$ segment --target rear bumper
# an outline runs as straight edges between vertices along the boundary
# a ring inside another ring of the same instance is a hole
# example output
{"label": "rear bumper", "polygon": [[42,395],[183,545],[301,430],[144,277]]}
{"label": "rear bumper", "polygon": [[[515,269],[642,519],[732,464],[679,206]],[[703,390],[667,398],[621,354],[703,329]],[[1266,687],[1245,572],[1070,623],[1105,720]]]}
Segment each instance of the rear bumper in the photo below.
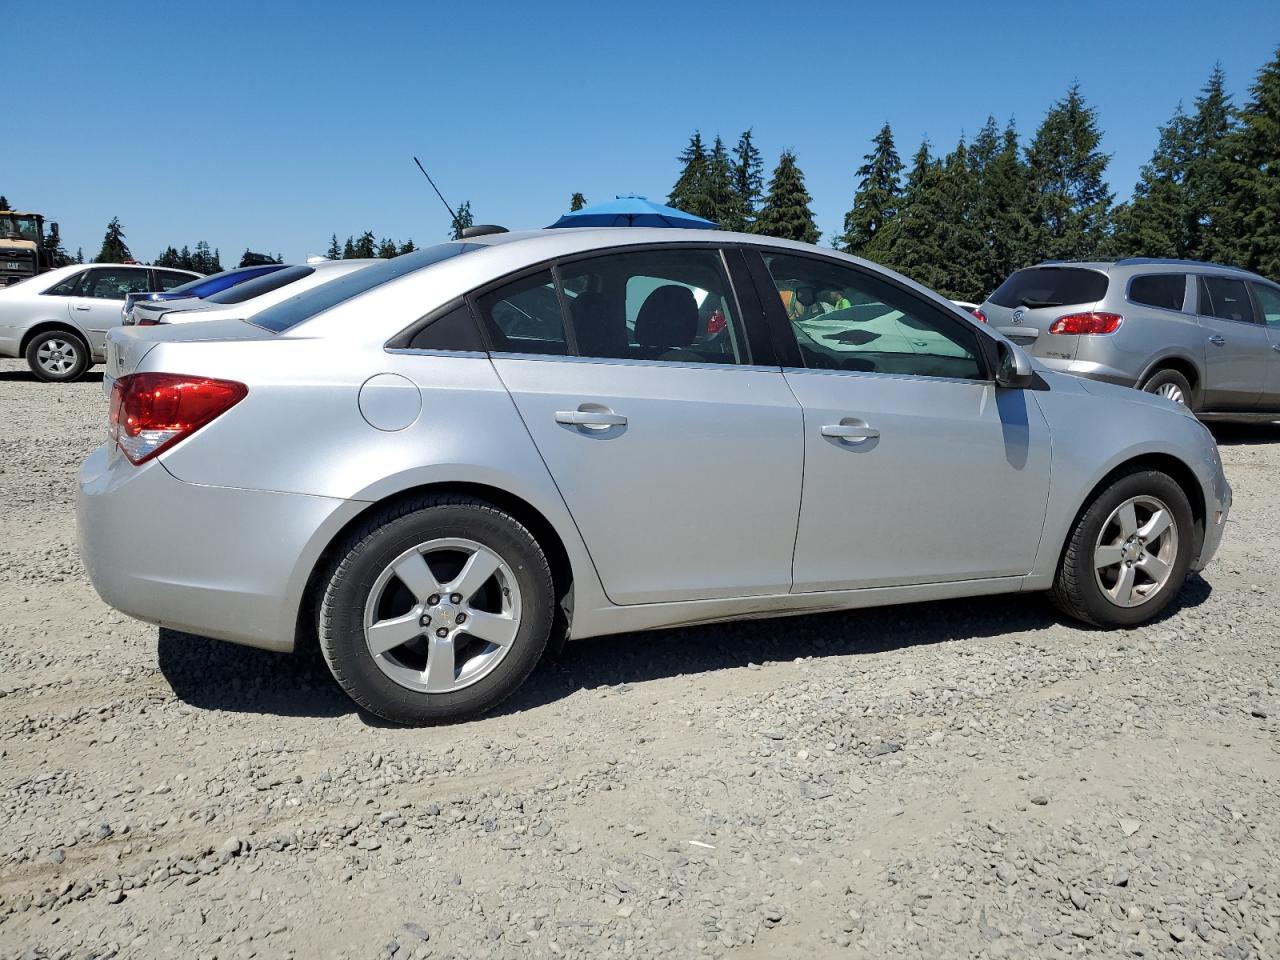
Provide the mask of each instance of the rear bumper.
{"label": "rear bumper", "polygon": [[192,484],[174,478],[158,460],[136,467],[104,445],[93,452],[80,469],[77,518],[80,552],[94,587],[106,603],[135,618],[171,628],[246,645],[280,651],[292,650],[300,600],[308,577],[329,537],[365,504],[328,498]]}

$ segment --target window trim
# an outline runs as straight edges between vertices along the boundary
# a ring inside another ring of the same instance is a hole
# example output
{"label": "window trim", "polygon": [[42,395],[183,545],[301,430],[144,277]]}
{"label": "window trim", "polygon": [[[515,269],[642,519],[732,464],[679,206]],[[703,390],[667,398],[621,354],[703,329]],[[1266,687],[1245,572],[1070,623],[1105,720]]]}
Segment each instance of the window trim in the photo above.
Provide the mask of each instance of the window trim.
{"label": "window trim", "polygon": [[[1199,318],[1224,322],[1235,323],[1253,327],[1260,326],[1265,328],[1265,321],[1259,321],[1258,314],[1248,278],[1225,276],[1209,273],[1196,273],[1196,310],[1194,315]],[[1200,300],[1201,289],[1200,282],[1208,279],[1222,280],[1239,282],[1244,286],[1247,298],[1254,315],[1252,320],[1237,320],[1233,318],[1222,317],[1202,312]]]}
{"label": "window trim", "polygon": [[[1160,272],[1136,273],[1130,276],[1125,286],[1124,301],[1135,306],[1178,313],[1187,314],[1188,281],[1195,278],[1190,272],[1167,271]],[[1146,303],[1133,299],[1132,292],[1132,286],[1135,281],[1152,277],[1179,276],[1183,278],[1183,294],[1181,307],[1175,308]],[[1194,296],[1196,288],[1193,284],[1192,290]]]}
{"label": "window trim", "polygon": [[[773,293],[773,297],[765,297],[765,311],[776,343],[781,337],[790,349],[781,351],[788,356],[781,366],[784,371],[846,375],[905,378],[918,381],[995,384],[994,371],[997,365],[996,340],[979,328],[976,321],[968,321],[931,302],[917,291],[884,272],[867,268],[860,264],[795,250],[761,244],[743,246],[755,252],[757,294],[762,281],[768,284],[767,290]],[[977,361],[981,376],[977,378],[957,377],[938,377],[921,374],[812,368],[805,365],[794,331],[777,294],[777,288],[763,256],[767,252],[840,267],[887,284],[906,296],[933,308],[936,313],[956,328],[974,336],[977,346]]]}

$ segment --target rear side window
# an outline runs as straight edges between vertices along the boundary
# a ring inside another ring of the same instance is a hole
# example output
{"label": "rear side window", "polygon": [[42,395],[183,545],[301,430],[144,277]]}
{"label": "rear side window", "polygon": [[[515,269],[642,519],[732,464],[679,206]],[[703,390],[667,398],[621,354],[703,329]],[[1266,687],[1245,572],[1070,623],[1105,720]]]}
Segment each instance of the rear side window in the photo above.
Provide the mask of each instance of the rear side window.
{"label": "rear side window", "polygon": [[1105,298],[1108,287],[1108,276],[1095,270],[1066,267],[1034,267],[1015,272],[990,296],[991,302],[1003,307],[1052,307],[1091,303]]}
{"label": "rear side window", "polygon": [[512,281],[475,299],[495,352],[565,355],[569,353],[556,284],[549,269]]}
{"label": "rear side window", "polygon": [[412,349],[438,351],[482,351],[486,349],[470,309],[464,300],[459,300],[441,309],[413,336],[407,345]]}
{"label": "rear side window", "polygon": [[298,265],[244,282],[207,297],[208,302],[225,305],[242,303],[311,275],[315,272],[313,267]]}
{"label": "rear side window", "polygon": [[159,290],[167,292],[171,291],[178,287],[186,284],[193,279],[190,275],[166,270],[155,270]]}
{"label": "rear side window", "polygon": [[[384,284],[434,264],[470,251],[484,248],[483,244],[447,242],[418,250],[366,266],[314,287],[257,313],[251,321],[254,325],[279,333],[353,298]],[[293,267],[242,285],[249,286],[260,281],[270,280]]]}
{"label": "rear side window", "polygon": [[1265,323],[1271,328],[1280,328],[1280,289],[1255,283],[1252,286]]}
{"label": "rear side window", "polygon": [[1199,302],[1198,314],[1204,316],[1249,323],[1254,322],[1254,314],[1244,281],[1223,277],[1201,276],[1198,278]]}
{"label": "rear side window", "polygon": [[46,295],[63,296],[73,296],[77,288],[87,271],[80,271],[63,280],[45,292]]}
{"label": "rear side window", "polygon": [[1183,305],[1186,287],[1186,274],[1155,274],[1135,277],[1130,282],[1128,299],[1133,303],[1171,310],[1181,311]]}

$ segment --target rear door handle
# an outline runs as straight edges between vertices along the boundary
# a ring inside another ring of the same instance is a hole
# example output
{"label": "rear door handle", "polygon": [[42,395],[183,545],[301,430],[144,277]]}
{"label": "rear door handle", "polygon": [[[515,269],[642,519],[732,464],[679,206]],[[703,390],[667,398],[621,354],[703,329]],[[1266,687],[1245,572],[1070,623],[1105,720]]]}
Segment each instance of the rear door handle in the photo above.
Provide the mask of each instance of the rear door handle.
{"label": "rear door handle", "polygon": [[880,438],[880,430],[864,424],[842,423],[838,424],[822,425],[821,430],[822,436],[846,440],[859,441]]}
{"label": "rear door handle", "polygon": [[88,311],[92,308],[86,305],[75,305],[74,309],[78,311]]}
{"label": "rear door handle", "polygon": [[1225,338],[1219,335],[1211,335],[1208,339],[1211,344],[1222,346],[1226,343]]}
{"label": "rear door handle", "polygon": [[590,427],[608,427],[623,426],[627,424],[627,418],[623,415],[617,414],[607,410],[603,411],[591,410],[576,410],[566,411],[555,411],[555,419],[557,423],[568,425]]}

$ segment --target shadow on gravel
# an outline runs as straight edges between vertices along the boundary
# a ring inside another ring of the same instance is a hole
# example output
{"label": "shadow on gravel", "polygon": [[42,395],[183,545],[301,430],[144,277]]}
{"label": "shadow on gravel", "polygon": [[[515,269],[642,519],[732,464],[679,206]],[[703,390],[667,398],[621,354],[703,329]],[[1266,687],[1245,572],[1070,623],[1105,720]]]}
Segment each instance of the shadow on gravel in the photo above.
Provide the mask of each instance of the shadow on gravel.
{"label": "shadow on gravel", "polygon": [[[38,379],[28,370],[6,370],[0,372],[0,382],[28,382],[34,384],[56,388],[63,386],[63,384],[46,384]],[[78,382],[92,382],[101,383],[103,379],[102,370],[87,372]]]}
{"label": "shadow on gravel", "polygon": [[[1009,633],[1044,630],[1060,621],[1044,597],[1012,595],[896,606],[864,610],[747,621],[603,637],[569,644],[560,656],[546,659],[496,714],[518,713],[551,703],[579,690],[746,666],[751,663],[878,653],[957,640],[990,638],[994,642]],[[161,628],[159,632],[159,666],[178,698],[197,708],[289,716],[335,717],[355,712],[370,726],[393,726],[356,708],[334,681],[317,651],[310,650],[291,656],[247,648]],[[1205,601],[1213,590],[1203,578],[1194,575],[1156,623]]]}
{"label": "shadow on gravel", "polygon": [[1280,423],[1241,423],[1217,422],[1207,425],[1220,446],[1268,444],[1280,442]]}

